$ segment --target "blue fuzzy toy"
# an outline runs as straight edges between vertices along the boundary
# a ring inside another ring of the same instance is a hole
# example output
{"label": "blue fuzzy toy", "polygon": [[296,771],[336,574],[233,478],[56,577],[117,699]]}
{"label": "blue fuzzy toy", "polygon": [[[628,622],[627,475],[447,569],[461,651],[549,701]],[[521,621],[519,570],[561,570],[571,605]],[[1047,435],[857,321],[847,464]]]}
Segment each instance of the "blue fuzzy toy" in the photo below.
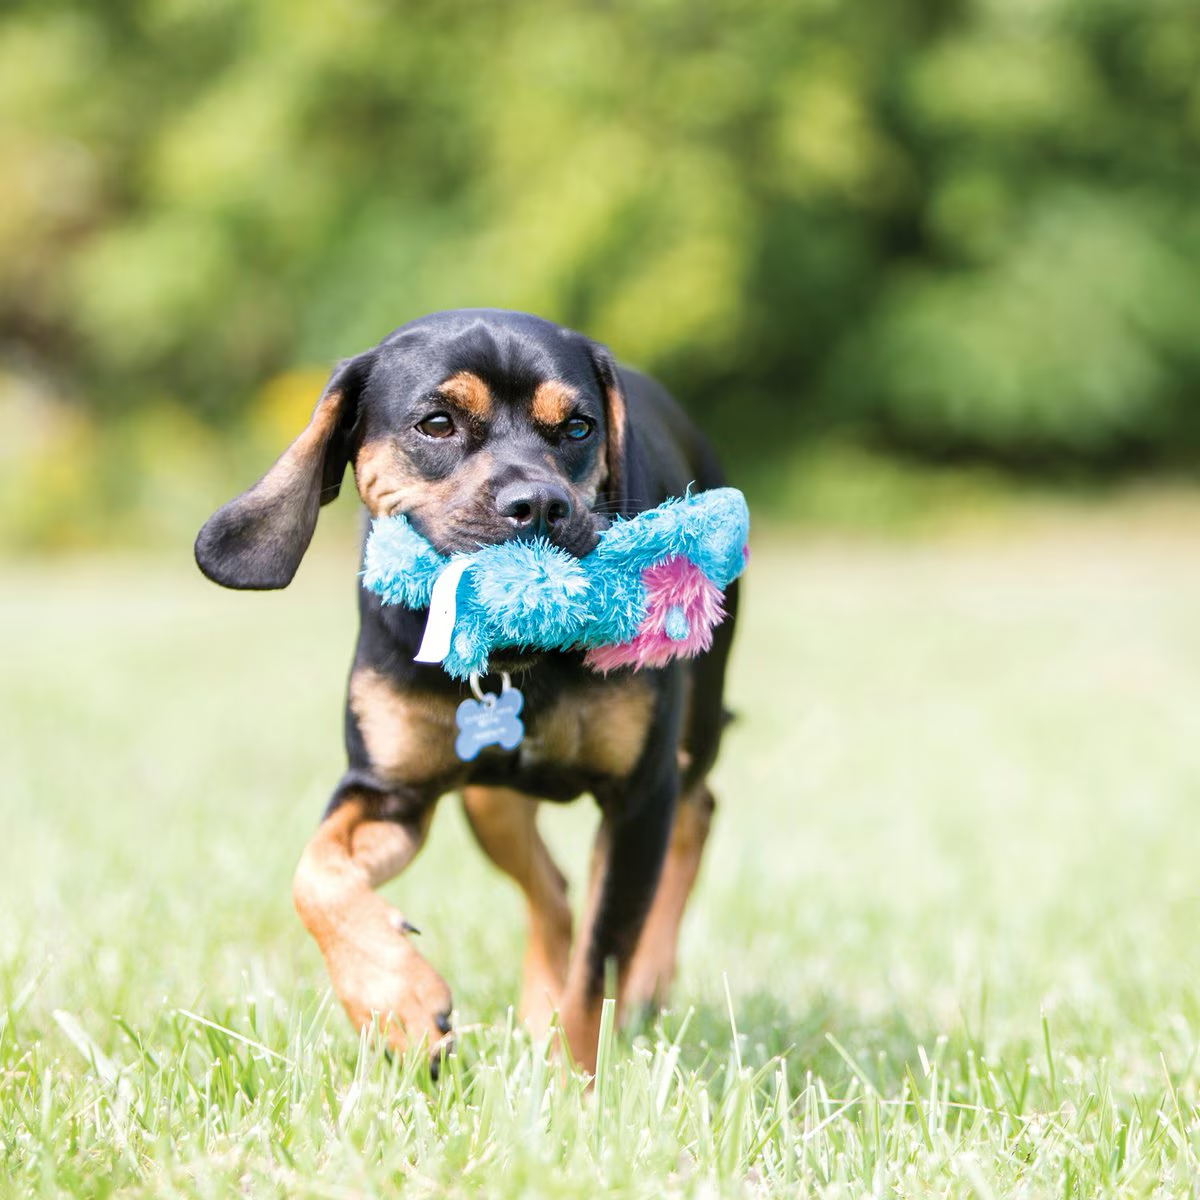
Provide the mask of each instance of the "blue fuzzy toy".
{"label": "blue fuzzy toy", "polygon": [[500,647],[552,650],[585,649],[587,665],[604,672],[623,666],[661,666],[675,657],[693,656],[710,648],[713,629],[723,618],[722,590],[741,573],[746,560],[749,517],[743,495],[734,488],[720,488],[669,501],[626,520],[616,519],[590,554],[578,559],[545,540],[504,542],[445,559],[401,515],[374,519],[366,548],[363,584],[384,602],[432,612],[417,661],[438,662],[458,680],[487,672],[490,652]]}

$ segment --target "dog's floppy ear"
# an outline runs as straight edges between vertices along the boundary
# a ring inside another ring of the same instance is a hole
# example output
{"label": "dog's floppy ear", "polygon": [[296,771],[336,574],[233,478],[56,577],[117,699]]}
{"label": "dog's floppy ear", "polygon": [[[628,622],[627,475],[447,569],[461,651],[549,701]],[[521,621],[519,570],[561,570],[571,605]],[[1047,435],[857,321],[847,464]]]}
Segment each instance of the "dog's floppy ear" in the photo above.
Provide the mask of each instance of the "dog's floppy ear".
{"label": "dog's floppy ear", "polygon": [[290,583],[313,536],[320,507],[337,497],[350,453],[361,391],[373,361],[373,351],[341,363],[331,376],[306,427],[256,485],[223,506],[204,524],[195,542],[195,558],[202,572],[214,581],[229,588],[259,590],[283,588]]}
{"label": "dog's floppy ear", "polygon": [[592,359],[605,397],[606,448],[606,476],[603,489],[614,511],[623,514],[626,506],[628,481],[629,440],[626,397],[614,359],[607,348],[597,343],[592,343]]}

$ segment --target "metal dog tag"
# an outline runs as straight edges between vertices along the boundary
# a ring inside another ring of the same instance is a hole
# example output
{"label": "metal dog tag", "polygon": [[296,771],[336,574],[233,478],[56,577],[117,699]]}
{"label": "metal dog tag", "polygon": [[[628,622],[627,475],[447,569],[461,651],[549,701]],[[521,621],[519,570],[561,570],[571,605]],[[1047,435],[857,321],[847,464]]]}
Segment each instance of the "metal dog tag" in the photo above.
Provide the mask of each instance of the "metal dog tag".
{"label": "metal dog tag", "polygon": [[459,731],[455,743],[456,754],[463,761],[472,761],[485,746],[497,745],[506,750],[514,750],[524,738],[524,726],[519,716],[523,706],[523,694],[513,686],[507,673],[502,673],[502,692],[498,695],[484,693],[480,686],[478,674],[473,672],[470,677],[470,686],[477,699],[464,699],[456,710],[456,723]]}

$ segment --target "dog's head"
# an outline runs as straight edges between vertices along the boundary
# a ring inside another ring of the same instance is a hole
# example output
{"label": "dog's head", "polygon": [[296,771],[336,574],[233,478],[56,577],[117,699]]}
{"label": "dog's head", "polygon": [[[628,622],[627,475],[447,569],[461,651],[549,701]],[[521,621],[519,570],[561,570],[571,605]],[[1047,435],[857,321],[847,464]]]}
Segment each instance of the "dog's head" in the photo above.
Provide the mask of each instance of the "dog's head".
{"label": "dog's head", "polygon": [[444,555],[518,537],[543,536],[577,556],[590,551],[610,515],[624,510],[623,481],[628,450],[624,398],[615,365],[605,349],[578,334],[535,317],[489,310],[469,310],[432,315],[404,326],[373,349],[338,365],[320,398],[309,424],[256,485],[218,510],[202,528],[196,542],[196,560],[205,575],[224,586],[247,589],[281,588],[292,580],[314,531],[320,506],[337,497],[347,464],[352,465],[359,494],[373,517],[401,513]]}

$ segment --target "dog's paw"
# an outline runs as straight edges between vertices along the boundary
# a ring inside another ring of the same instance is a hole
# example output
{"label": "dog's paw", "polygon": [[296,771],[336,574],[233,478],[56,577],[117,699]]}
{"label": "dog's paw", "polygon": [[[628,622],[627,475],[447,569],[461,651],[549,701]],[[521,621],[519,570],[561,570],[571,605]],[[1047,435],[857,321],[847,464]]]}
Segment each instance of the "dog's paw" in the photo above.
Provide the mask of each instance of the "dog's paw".
{"label": "dog's paw", "polygon": [[559,1032],[563,1045],[575,1067],[590,1075],[596,1072],[598,1039],[600,1024],[600,1006],[596,1004],[584,1004],[569,996],[564,999],[562,1010],[559,1015]]}
{"label": "dog's paw", "polygon": [[334,989],[355,1028],[377,1027],[384,1036],[390,1050],[400,1052],[423,1042],[431,1054],[431,1069],[435,1077],[443,1054],[453,1046],[451,1021],[452,1001],[448,985],[411,943],[417,928],[378,897],[371,894],[343,925],[329,945],[326,958]]}

